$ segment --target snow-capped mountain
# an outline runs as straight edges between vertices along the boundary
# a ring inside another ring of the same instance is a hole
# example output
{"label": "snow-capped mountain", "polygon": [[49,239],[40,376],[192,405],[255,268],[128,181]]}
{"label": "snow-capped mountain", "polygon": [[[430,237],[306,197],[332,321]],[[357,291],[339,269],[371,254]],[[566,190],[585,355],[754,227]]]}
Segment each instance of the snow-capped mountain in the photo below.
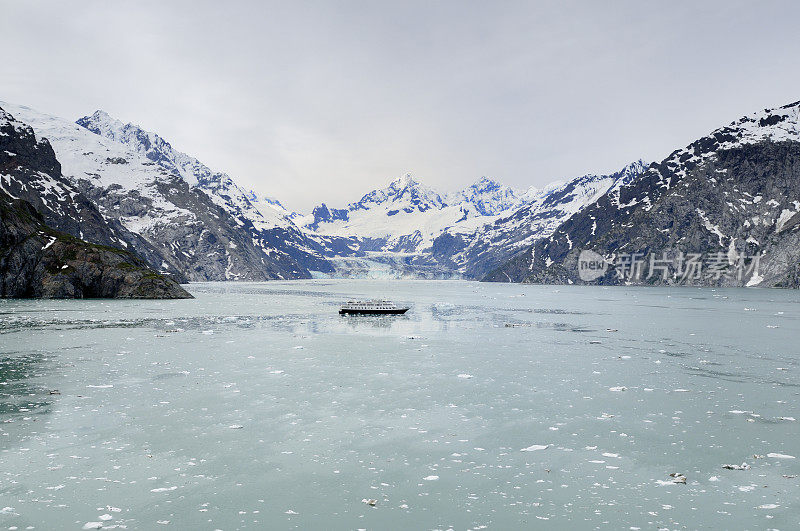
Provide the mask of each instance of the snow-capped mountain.
{"label": "snow-capped mountain", "polygon": [[430,248],[434,239],[444,231],[471,231],[501,214],[512,210],[522,203],[519,194],[510,188],[485,178],[459,192],[447,195],[439,194],[407,174],[390,182],[387,187],[370,192],[357,201],[341,209],[332,209],[323,204],[314,209],[311,216],[302,219],[306,228],[322,235],[353,238],[367,243],[365,250],[390,252],[420,253]]}
{"label": "snow-capped mountain", "polygon": [[136,244],[152,258],[158,253],[117,223],[106,221],[96,207],[61,174],[61,168],[48,141],[36,135],[31,128],[0,107],[0,297],[85,298],[90,297],[182,298],[191,296],[178,286],[175,279],[159,274],[133,253],[124,249]]}
{"label": "snow-capped mountain", "polygon": [[[587,208],[569,219],[553,233],[490,274],[488,280],[542,282],[582,282],[578,270],[578,256],[582,250],[592,250],[605,260],[607,271],[593,282],[605,283],[776,286],[800,287],[800,101],[782,107],[761,111],[739,119],[674,152],[661,162],[653,164],[638,178],[605,194]],[[626,263],[631,261],[631,253],[639,253],[644,273],[634,275]],[[695,257],[690,271],[687,261],[691,255]]]}
{"label": "snow-capped mountain", "polygon": [[62,168],[49,141],[36,132],[27,124],[17,118],[19,108],[0,102],[0,134],[5,148],[0,153],[0,187],[13,198],[27,200],[43,217],[43,221],[50,227],[91,243],[134,250],[160,271],[172,274],[179,279],[185,279],[181,269],[170,262],[167,256],[135,232],[128,229],[116,219],[106,217],[92,200],[80,191],[74,182],[62,174]]}
{"label": "snow-capped mountain", "polygon": [[110,116],[106,112],[98,110],[93,114],[77,120],[78,125],[104,138],[118,142],[167,170],[178,175],[191,186],[197,187],[205,192],[215,203],[229,211],[232,215],[249,220],[259,229],[270,229],[276,226],[288,227],[291,223],[283,213],[286,209],[279,208],[272,202],[264,200],[258,202],[262,208],[256,208],[251,199],[255,194],[251,191],[244,191],[224,172],[215,172],[195,158],[173,148],[171,144],[155,133],[144,130],[137,125],[123,122]]}
{"label": "snow-capped mountain", "polygon": [[587,175],[565,182],[555,182],[540,190],[530,190],[522,205],[507,214],[481,225],[471,232],[446,231],[434,240],[432,251],[433,256],[439,263],[446,264],[469,278],[479,278],[517,253],[533,244],[536,240],[550,236],[556,228],[573,215],[587,207],[608,191],[632,181],[643,172],[647,164],[639,160],[610,175]]}
{"label": "snow-capped mountain", "polygon": [[[190,280],[263,280],[277,278],[306,278],[313,275],[340,276],[396,276],[438,278],[464,277],[477,278],[535,240],[549,235],[559,224],[620,181],[624,182],[641,170],[636,164],[612,176],[589,176],[522,193],[486,177],[459,191],[447,194],[438,193],[407,173],[342,208],[330,208],[323,203],[305,217],[289,211],[276,199],[241,188],[228,174],[213,171],[198,160],[177,150],[158,135],[98,111],[73,123],[20,106],[7,105],[41,137],[48,137],[61,166],[61,183],[26,184],[37,207],[47,211],[48,200],[54,205],[52,220],[66,229],[108,245],[130,247],[159,269]],[[73,211],[65,216],[64,197],[83,197],[85,208],[94,209],[97,221],[93,226]],[[59,187],[58,202],[47,195]]]}
{"label": "snow-capped mountain", "polygon": [[447,196],[445,200],[448,205],[468,204],[472,206],[479,215],[486,216],[495,216],[520,206],[530,194],[521,194],[510,187],[501,184],[485,176],[475,183],[456,193]]}
{"label": "snow-capped mountain", "polygon": [[296,215],[287,211],[279,201],[239,187],[227,173],[213,171],[197,159],[175,149],[157,134],[147,131],[136,125],[122,122],[101,111],[96,111],[93,115],[78,119],[77,124],[96,134],[124,145],[169,171],[178,175],[192,187],[201,190],[217,205],[225,210],[244,231],[249,232],[252,245],[273,259],[283,259],[285,273],[279,273],[277,278],[303,278],[310,276],[310,271],[331,272],[332,268],[324,257],[325,249],[317,240],[310,238],[295,226],[291,219]]}
{"label": "snow-capped mountain", "polygon": [[642,173],[646,166],[645,162],[638,161],[611,175],[588,175],[566,182],[556,182],[540,190],[533,187],[523,194],[486,177],[458,192],[441,194],[425,186],[408,174],[389,183],[387,187],[373,191],[343,208],[331,208],[323,204],[314,209],[312,215],[301,219],[304,228],[311,232],[347,242],[343,254],[334,253],[333,260],[339,275],[364,275],[371,267],[383,275],[392,268],[410,276],[479,278],[537,240],[550,235],[559,225],[613,188],[629,182]]}
{"label": "snow-capped mountain", "polygon": [[91,200],[108,223],[117,223],[156,250],[160,256],[157,261],[143,253],[140,245],[133,244],[136,251],[161,270],[182,272],[191,280],[260,280],[310,277],[310,269],[331,272],[332,268],[315,246],[285,215],[265,203],[250,203],[246,194],[225,174],[213,172],[197,160],[173,149],[168,142],[131,124],[123,124],[100,111],[79,121],[80,125],[20,106],[0,104],[31,126],[37,135],[49,139],[67,182]]}

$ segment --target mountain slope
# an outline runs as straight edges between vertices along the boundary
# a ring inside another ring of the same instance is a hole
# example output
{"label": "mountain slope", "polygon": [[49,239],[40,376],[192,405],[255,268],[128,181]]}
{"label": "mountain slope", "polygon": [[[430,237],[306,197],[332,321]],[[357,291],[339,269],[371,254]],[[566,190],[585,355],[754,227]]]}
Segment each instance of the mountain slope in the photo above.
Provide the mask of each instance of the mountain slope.
{"label": "mountain slope", "polygon": [[[248,235],[250,243],[243,247],[254,246],[268,271],[268,278],[309,278],[310,270],[328,272],[333,270],[324,257],[324,249],[317,241],[310,239],[294,225],[285,209],[277,201],[259,197],[251,191],[247,191],[239,187],[230,176],[222,172],[215,172],[195,158],[173,148],[171,144],[156,134],[145,130],[134,124],[121,122],[102,111],[97,111],[92,115],[78,119],[77,124],[103,138],[119,143],[173,175],[179,176],[193,190],[202,191],[214,204],[223,209],[235,226]],[[238,247],[243,242],[234,242]]]}
{"label": "mountain slope", "polygon": [[[780,108],[764,110],[742,118],[674,152],[660,163],[652,165],[639,179],[609,192],[588,208],[571,218],[550,236],[488,275],[486,280],[540,282],[582,282],[577,260],[582,250],[590,250],[598,254],[599,278],[589,281],[603,283],[745,286],[798,286],[800,273],[800,101]],[[584,264],[583,277],[589,278]]]}
{"label": "mountain slope", "polygon": [[115,247],[136,249],[137,254],[179,279],[185,279],[180,270],[168,262],[163,254],[136,233],[130,231],[115,219],[104,216],[90,199],[83,194],[73,183],[62,175],[62,169],[49,142],[36,134],[31,127],[0,108],[0,186],[13,198],[28,201],[42,214],[46,223],[51,227],[92,243]]}
{"label": "mountain slope", "polygon": [[640,160],[626,166],[618,172],[608,175],[586,175],[564,183],[554,183],[537,192],[529,194],[528,200],[512,213],[480,226],[473,232],[446,231],[434,240],[432,254],[437,261],[459,271],[469,278],[480,278],[487,273],[539,239],[547,237],[572,215],[587,207],[608,191],[632,181],[644,171],[646,164]]}
{"label": "mountain slope", "polygon": [[[39,137],[48,137],[59,161],[66,183],[81,192],[110,225],[116,224],[133,236],[126,241],[152,265],[162,270],[181,274],[191,280],[264,280],[288,278],[309,278],[310,272],[291,253],[304,257],[311,255],[311,263],[322,269],[331,268],[318,252],[308,249],[304,237],[296,227],[285,226],[280,215],[279,223],[272,223],[261,214],[252,214],[253,221],[240,214],[245,207],[255,211],[248,203],[238,211],[223,197],[190,184],[173,163],[151,161],[164,157],[152,150],[148,151],[150,158],[115,140],[103,137],[71,122],[41,113],[26,107],[3,104],[31,126]],[[223,190],[233,184],[219,177],[214,189]],[[168,145],[159,138],[151,140],[145,135],[143,144]],[[212,177],[199,176],[200,180],[211,181]],[[199,178],[189,176],[189,180],[195,184]]]}
{"label": "mountain slope", "polygon": [[[175,281],[152,270],[138,257],[124,248],[138,240],[118,224],[107,221],[88,199],[76,189],[61,175],[60,166],[48,141],[37,137],[31,128],[0,108],[0,297],[39,297],[74,298],[93,297],[186,298],[191,297]],[[96,243],[90,243],[76,237],[85,235]]]}
{"label": "mountain slope", "polygon": [[0,297],[25,298],[193,298],[172,279],[159,274],[148,268],[144,262],[128,251],[88,243],[65,233],[54,230],[44,224],[41,214],[27,201],[13,198],[0,189]]}

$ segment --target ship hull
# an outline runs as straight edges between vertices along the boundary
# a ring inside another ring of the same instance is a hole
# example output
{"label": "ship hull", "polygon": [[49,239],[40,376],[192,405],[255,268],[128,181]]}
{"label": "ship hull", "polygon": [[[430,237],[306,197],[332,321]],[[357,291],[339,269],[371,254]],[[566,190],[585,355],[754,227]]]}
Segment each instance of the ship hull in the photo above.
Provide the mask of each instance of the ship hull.
{"label": "ship hull", "polygon": [[343,308],[339,310],[339,314],[365,314],[374,315],[393,314],[395,315],[399,314],[403,314],[407,312],[409,308],[381,309],[351,309]]}

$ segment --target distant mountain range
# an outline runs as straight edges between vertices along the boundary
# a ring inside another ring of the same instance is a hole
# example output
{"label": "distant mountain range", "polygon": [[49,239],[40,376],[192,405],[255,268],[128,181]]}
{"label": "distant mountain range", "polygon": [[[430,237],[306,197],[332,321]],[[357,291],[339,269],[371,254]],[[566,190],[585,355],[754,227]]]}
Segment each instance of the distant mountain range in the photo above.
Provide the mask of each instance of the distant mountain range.
{"label": "distant mountain range", "polygon": [[[595,253],[604,272],[593,283],[692,283],[722,285],[797,285],[800,216],[800,182],[798,103],[757,113],[717,130],[658,163],[634,162],[609,175],[586,175],[538,189],[518,191],[485,176],[461,191],[445,194],[432,190],[408,173],[348,204],[334,208],[323,203],[306,215],[288,211],[278,200],[240,187],[230,175],[212,170],[197,159],[177,150],[158,135],[99,111],[72,122],[21,106],[0,102],[9,117],[31,127],[38,142],[53,152],[50,158],[33,149],[25,153],[12,138],[0,136],[0,160],[10,152],[0,170],[0,187],[9,197],[27,200],[50,227],[89,242],[131,251],[157,271],[179,280],[262,280],[322,277],[460,278],[523,282],[584,282],[577,259],[584,249]],[[683,274],[682,261],[690,254],[711,255],[720,251],[732,256],[725,273],[738,271],[733,255],[748,255],[747,275],[691,278]],[[625,277],[617,266],[629,250],[640,263],[657,253],[664,279]],[[674,272],[663,264],[674,258]],[[757,271],[750,261],[759,254]]]}

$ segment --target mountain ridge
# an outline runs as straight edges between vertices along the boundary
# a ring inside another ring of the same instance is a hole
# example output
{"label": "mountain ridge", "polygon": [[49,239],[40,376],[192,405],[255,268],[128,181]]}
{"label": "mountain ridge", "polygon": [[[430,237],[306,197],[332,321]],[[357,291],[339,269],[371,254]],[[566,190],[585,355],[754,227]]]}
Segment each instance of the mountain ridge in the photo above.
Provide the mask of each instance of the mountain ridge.
{"label": "mountain ridge", "polygon": [[[582,283],[577,256],[589,249],[608,265],[603,274],[587,281],[606,284],[641,284],[798,287],[800,253],[800,101],[790,104],[749,114],[713,131],[668,155],[663,161],[654,164],[637,180],[608,193],[584,211],[569,219],[550,236],[487,275],[486,280],[546,283]],[[634,276],[621,258],[640,253],[646,259],[637,266],[649,273]],[[692,271],[687,275],[689,255],[697,255]],[[660,269],[651,274],[657,262]]]}

